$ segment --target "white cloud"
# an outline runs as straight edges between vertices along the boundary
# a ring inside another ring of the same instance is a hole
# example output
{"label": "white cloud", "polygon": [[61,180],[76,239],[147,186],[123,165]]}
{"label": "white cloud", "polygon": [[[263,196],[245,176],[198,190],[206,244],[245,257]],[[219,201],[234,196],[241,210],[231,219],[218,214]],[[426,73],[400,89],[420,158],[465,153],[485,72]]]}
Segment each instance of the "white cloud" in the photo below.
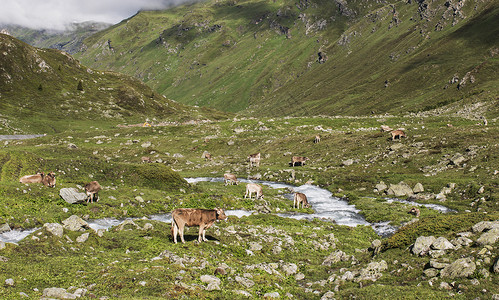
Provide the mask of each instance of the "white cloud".
{"label": "white cloud", "polygon": [[185,2],[187,0],[2,0],[0,11],[0,24],[19,25],[32,28],[45,29],[64,29],[67,24],[74,22],[94,21],[110,23],[117,23],[126,18],[131,16],[141,9],[162,9]]}

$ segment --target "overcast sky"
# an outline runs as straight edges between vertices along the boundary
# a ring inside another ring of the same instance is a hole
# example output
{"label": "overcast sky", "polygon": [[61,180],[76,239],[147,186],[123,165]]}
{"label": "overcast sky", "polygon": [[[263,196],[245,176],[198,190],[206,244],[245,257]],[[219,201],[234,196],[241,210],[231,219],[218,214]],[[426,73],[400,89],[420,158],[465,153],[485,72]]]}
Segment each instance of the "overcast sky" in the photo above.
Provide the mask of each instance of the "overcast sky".
{"label": "overcast sky", "polygon": [[95,21],[111,23],[115,24],[133,15],[138,11],[142,9],[160,9],[186,2],[188,0],[0,0],[0,24],[5,24],[20,25],[32,28],[49,29],[64,29],[65,25],[72,22]]}

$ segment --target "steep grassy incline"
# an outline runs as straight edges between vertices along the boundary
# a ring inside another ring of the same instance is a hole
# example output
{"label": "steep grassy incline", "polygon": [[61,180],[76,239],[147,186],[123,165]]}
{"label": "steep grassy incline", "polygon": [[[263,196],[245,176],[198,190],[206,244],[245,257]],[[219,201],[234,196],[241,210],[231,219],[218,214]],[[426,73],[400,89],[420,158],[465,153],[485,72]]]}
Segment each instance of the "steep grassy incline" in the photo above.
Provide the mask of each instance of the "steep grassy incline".
{"label": "steep grassy incline", "polygon": [[174,102],[154,92],[140,81],[127,76],[109,72],[97,72],[82,66],[78,61],[58,50],[34,48],[8,35],[0,34],[0,133],[44,133],[57,132],[69,129],[82,129],[103,126],[115,126],[120,123],[133,122],[143,122],[148,119],[158,121],[176,121],[214,117],[223,115],[216,112],[191,108]]}
{"label": "steep grassy incline", "polygon": [[208,1],[161,11],[144,11],[85,40],[84,51],[76,55],[85,63],[99,69],[110,69],[134,76],[142,80],[158,92],[183,103],[212,107],[234,112],[239,111],[270,115],[357,114],[426,110],[472,97],[476,101],[495,100],[498,91],[499,1],[461,2],[440,0],[436,1],[343,1],[303,0],[298,2],[286,0],[267,1],[249,0]]}

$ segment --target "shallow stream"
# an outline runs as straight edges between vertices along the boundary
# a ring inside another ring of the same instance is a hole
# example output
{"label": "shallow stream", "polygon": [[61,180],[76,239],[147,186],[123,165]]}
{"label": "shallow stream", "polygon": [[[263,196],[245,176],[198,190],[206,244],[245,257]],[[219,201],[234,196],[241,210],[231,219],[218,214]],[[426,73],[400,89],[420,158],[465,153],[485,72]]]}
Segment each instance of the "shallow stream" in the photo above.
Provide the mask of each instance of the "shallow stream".
{"label": "shallow stream", "polygon": [[[394,233],[397,228],[388,224],[390,222],[385,222],[372,224],[366,221],[355,206],[348,204],[345,200],[333,196],[331,192],[313,185],[308,185],[294,186],[282,183],[268,181],[240,179],[240,182],[247,183],[251,182],[257,183],[277,189],[284,188],[291,192],[287,195],[292,206],[292,191],[296,192],[300,192],[305,194],[314,211],[312,214],[287,212],[289,213],[278,213],[279,216],[297,219],[310,219],[319,218],[335,222],[336,224],[349,226],[366,225],[372,226],[376,233],[381,236],[388,236]],[[27,230],[13,230],[0,234],[0,241],[16,243],[38,229],[38,228]],[[105,218],[101,219],[87,220],[90,227],[96,230],[101,229],[106,229],[120,224],[125,219]],[[409,201],[397,199],[387,199],[387,202],[400,202],[416,206],[423,206],[446,213],[454,211],[440,205],[430,204],[421,204]],[[218,182],[223,183],[223,178],[200,177],[198,178],[186,178],[187,182],[191,183],[202,182]],[[171,221],[171,214],[163,214],[151,215],[148,219],[170,223]],[[226,210],[225,214],[239,217],[251,215],[254,212],[243,210]]]}

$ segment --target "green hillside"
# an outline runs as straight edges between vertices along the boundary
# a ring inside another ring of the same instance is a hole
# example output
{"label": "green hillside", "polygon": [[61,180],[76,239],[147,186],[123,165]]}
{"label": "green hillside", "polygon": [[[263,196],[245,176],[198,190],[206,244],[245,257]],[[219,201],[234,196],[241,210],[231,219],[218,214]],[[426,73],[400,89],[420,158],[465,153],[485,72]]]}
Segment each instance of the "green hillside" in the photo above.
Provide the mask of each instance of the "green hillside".
{"label": "green hillside", "polygon": [[94,71],[82,65],[72,57],[58,50],[34,48],[8,35],[0,34],[0,134],[25,133],[50,133],[76,129],[87,129],[91,127],[114,127],[119,124],[142,123],[147,120],[151,122],[182,121],[222,117],[221,113],[204,109],[195,109],[174,102],[158,94],[138,80],[117,73]]}
{"label": "green hillside", "polygon": [[416,112],[428,110],[466,99],[487,104],[496,100],[498,90],[499,16],[499,1],[470,2],[432,1],[323,1],[319,0],[301,1],[278,0],[273,2],[252,0],[209,1],[177,7],[163,11],[144,11],[85,40],[83,51],[76,56],[92,68],[118,71],[139,78],[159,93],[183,103],[211,107],[227,111],[276,115],[352,114]]}

